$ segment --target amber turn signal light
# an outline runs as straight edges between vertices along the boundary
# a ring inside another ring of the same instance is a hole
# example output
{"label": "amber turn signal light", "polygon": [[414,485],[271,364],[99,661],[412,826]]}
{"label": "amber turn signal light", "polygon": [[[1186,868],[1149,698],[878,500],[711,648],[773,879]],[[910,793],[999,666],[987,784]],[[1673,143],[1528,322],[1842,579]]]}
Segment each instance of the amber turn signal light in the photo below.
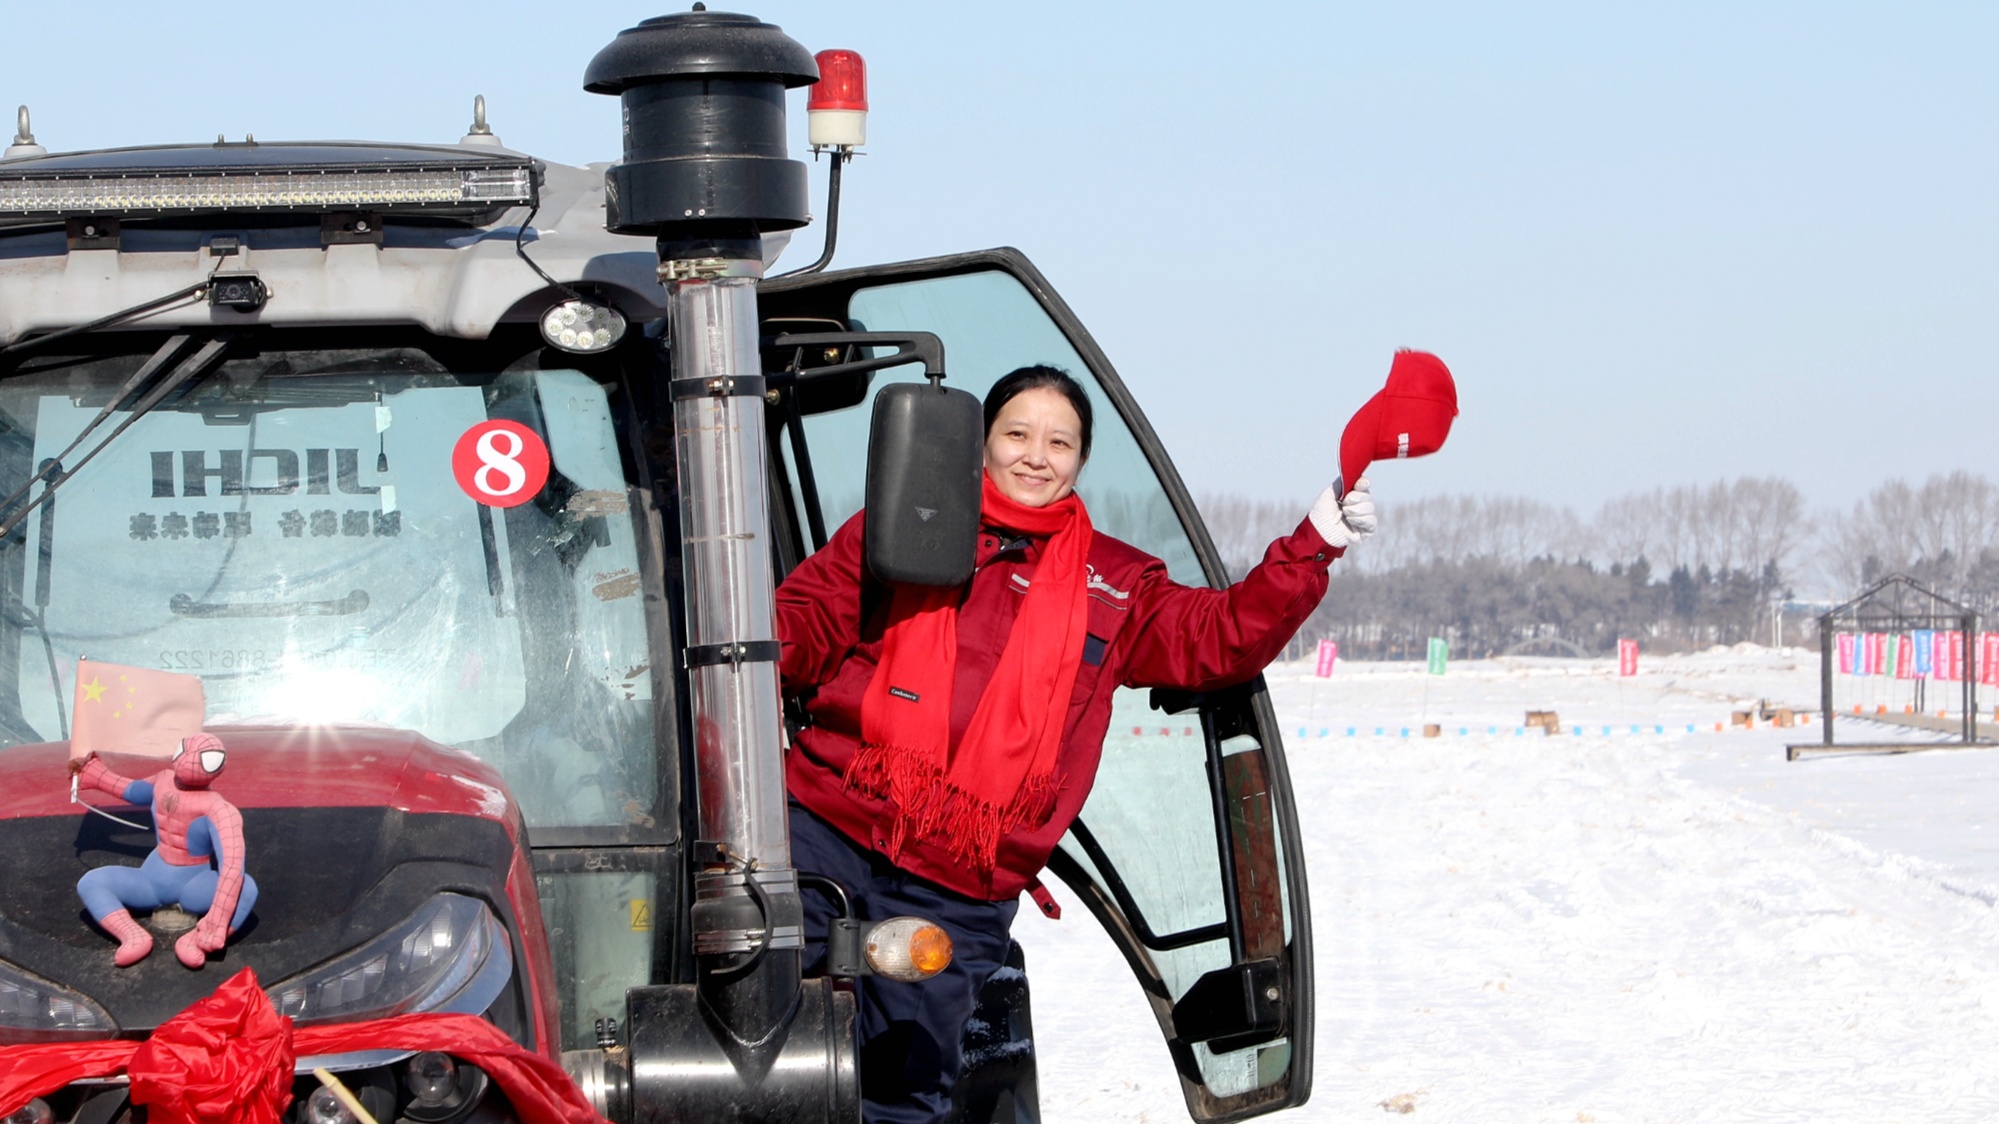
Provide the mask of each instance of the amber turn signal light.
{"label": "amber turn signal light", "polygon": [[865,957],[875,974],[904,982],[915,982],[930,978],[949,966],[953,953],[953,943],[948,933],[936,924],[918,917],[903,916],[884,921],[868,931],[865,944]]}

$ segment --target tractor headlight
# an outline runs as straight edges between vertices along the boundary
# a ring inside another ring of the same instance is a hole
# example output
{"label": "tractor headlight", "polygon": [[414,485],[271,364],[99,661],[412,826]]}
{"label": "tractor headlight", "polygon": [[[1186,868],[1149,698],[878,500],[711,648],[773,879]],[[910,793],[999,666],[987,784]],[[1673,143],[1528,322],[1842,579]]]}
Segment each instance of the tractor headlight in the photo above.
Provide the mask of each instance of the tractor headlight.
{"label": "tractor headlight", "polygon": [[108,1012],[84,995],[32,975],[0,960],[0,1042],[21,1042],[104,1037],[114,1033],[117,1029]]}
{"label": "tractor headlight", "polygon": [[458,1063],[448,1055],[437,1052],[422,1052],[410,1057],[404,1064],[404,1083],[412,1098],[402,1105],[402,1118],[412,1124],[446,1124],[466,1115],[482,1098],[488,1085],[487,1075],[476,1066]]}
{"label": "tractor headlight", "polygon": [[504,990],[514,970],[507,930],[484,903],[460,894],[440,892],[399,925],[357,949],[267,989],[279,1012],[303,1024],[367,1019],[422,1012],[483,1013]]}

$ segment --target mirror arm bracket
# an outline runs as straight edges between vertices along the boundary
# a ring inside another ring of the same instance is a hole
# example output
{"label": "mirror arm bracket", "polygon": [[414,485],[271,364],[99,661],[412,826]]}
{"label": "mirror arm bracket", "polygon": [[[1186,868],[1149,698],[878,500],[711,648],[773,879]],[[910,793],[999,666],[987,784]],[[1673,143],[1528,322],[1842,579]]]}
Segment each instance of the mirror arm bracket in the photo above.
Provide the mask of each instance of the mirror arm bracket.
{"label": "mirror arm bracket", "polygon": [[945,378],[943,343],[936,334],[927,332],[828,332],[822,333],[783,334],[763,340],[766,348],[803,350],[814,347],[893,346],[898,350],[893,354],[803,370],[798,369],[794,358],[792,369],[768,377],[773,386],[834,376],[859,374],[915,362],[923,363],[925,377],[935,385]]}

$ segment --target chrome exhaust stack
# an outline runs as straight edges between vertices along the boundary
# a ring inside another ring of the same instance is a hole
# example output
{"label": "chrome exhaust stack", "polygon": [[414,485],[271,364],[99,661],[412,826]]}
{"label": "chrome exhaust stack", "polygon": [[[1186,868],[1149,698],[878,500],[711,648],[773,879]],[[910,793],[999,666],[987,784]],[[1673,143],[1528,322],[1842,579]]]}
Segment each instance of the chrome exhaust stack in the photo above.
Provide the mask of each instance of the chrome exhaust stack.
{"label": "chrome exhaust stack", "polygon": [[[691,929],[699,982],[634,989],[628,996],[628,1048],[614,1061],[627,1069],[597,1087],[627,1087],[633,1120],[701,1118],[727,1109],[729,1119],[810,1120],[852,1118],[858,1110],[851,994],[801,978],[803,908],[789,850],[783,770],[756,285],[763,274],[762,235],[809,222],[806,166],[786,157],[785,90],[818,80],[812,55],[773,24],[698,9],[652,19],[623,32],[594,58],[585,75],[585,90],[619,96],[624,112],[624,159],[606,172],[607,229],[655,235],[667,300],[688,640],[683,656],[689,679],[698,808]],[[801,1066],[809,1083],[826,1095],[800,1095]]]}

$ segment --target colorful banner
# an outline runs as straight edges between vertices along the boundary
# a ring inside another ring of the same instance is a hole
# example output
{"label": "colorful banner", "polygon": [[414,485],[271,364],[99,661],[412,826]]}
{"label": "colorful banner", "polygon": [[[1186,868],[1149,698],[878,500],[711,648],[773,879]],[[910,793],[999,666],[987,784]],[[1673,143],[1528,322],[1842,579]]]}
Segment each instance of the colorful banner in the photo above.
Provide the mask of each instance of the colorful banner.
{"label": "colorful banner", "polygon": [[1850,675],[1855,674],[1855,636],[1849,633],[1836,633],[1837,669],[1839,674]]}
{"label": "colorful banner", "polygon": [[1978,669],[1978,680],[1980,684],[1999,687],[1999,633],[1987,632],[1980,634]]}
{"label": "colorful banner", "polygon": [[1917,673],[1916,645],[1913,636],[1902,634],[1894,637],[1894,644],[1891,656],[1891,674],[1897,679],[1914,679]]}
{"label": "colorful banner", "polygon": [[1948,679],[1950,633],[1943,631],[1933,631],[1931,635],[1931,647],[1932,655],[1930,677],[1937,679]]}
{"label": "colorful banner", "polygon": [[1443,638],[1431,637],[1428,643],[1428,673],[1432,675],[1445,675],[1448,656],[1448,645]]}
{"label": "colorful banner", "polygon": [[1966,635],[1961,631],[1950,632],[1950,662],[1946,678],[1952,681],[1960,681],[1964,678],[1966,657],[1965,643]]}
{"label": "colorful banner", "polygon": [[1934,653],[1935,633],[1931,630],[1917,630],[1912,633],[1914,640],[1915,676],[1920,677],[1928,677],[1932,675],[1934,667]]}
{"label": "colorful banner", "polygon": [[1636,676],[1638,667],[1638,641],[1634,639],[1619,639],[1618,646],[1619,675],[1625,677]]}
{"label": "colorful banner", "polygon": [[1867,676],[1881,675],[1883,669],[1885,644],[1883,634],[1867,633],[1862,636],[1860,668],[1855,674]]}
{"label": "colorful banner", "polygon": [[1318,646],[1316,676],[1320,678],[1330,677],[1334,673],[1338,652],[1337,642],[1330,639],[1320,639]]}

